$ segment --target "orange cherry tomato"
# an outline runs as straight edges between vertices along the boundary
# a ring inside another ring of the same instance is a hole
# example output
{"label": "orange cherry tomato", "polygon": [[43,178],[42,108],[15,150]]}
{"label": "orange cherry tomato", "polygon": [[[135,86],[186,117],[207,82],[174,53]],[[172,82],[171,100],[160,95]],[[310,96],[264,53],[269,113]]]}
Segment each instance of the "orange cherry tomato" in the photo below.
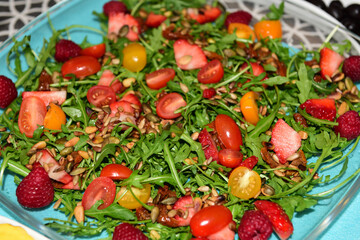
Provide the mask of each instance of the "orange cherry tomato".
{"label": "orange cherry tomato", "polygon": [[133,72],[138,72],[142,70],[145,66],[147,61],[146,50],[141,44],[137,43],[130,43],[130,44],[126,46],[123,50],[123,66],[129,70]]}
{"label": "orange cherry tomato", "polygon": [[235,31],[237,38],[246,39],[251,39],[253,42],[255,39],[255,34],[252,28],[249,26],[245,24],[241,23],[230,23],[228,27],[228,33],[232,34]]}
{"label": "orange cherry tomato", "polygon": [[92,46],[89,47],[81,50],[80,54],[83,55],[88,56],[92,56],[96,58],[98,58],[102,57],[105,53],[106,49],[106,45],[103,43],[100,44]]}
{"label": "orange cherry tomato", "polygon": [[255,33],[258,40],[267,38],[268,37],[274,39],[281,38],[282,36],[282,29],[280,20],[264,20],[257,22],[254,26]]}
{"label": "orange cherry tomato", "polygon": [[50,107],[45,116],[44,121],[44,126],[46,129],[55,130],[61,130],[61,125],[65,125],[66,123],[66,116],[61,107],[53,103],[50,103],[49,106]]}
{"label": "orange cherry tomato", "polygon": [[258,107],[256,101],[259,97],[258,93],[251,91],[250,91],[243,96],[240,101],[240,107],[242,114],[243,114],[246,121],[256,126],[259,120],[258,109]]}
{"label": "orange cherry tomato", "polygon": [[247,200],[256,196],[259,192],[261,188],[261,179],[258,173],[246,167],[242,166],[240,166],[232,171],[229,178],[228,185],[230,188],[230,192],[235,196],[241,199],[243,199]]}
{"label": "orange cherry tomato", "polygon": [[[121,188],[116,197],[117,199],[120,198],[118,201],[119,205],[129,209],[135,209],[142,206],[134,197],[130,191],[131,190],[127,190],[127,187],[121,187]],[[131,187],[132,190],[134,194],[141,202],[146,203],[148,200],[150,196],[151,190],[151,185],[149,184],[145,184],[143,188],[141,189],[135,187]]]}

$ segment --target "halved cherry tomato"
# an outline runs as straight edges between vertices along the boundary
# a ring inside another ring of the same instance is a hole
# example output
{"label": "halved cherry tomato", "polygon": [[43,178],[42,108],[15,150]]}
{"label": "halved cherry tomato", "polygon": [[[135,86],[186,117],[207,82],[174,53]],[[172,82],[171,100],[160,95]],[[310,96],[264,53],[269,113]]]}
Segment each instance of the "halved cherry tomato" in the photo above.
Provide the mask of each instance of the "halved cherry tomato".
{"label": "halved cherry tomato", "polygon": [[125,101],[121,100],[122,101],[115,102],[110,104],[110,106],[111,112],[110,117],[114,117],[115,116],[117,112],[124,113],[128,113],[133,114],[134,112],[134,108],[132,107],[130,102]]}
{"label": "halved cherry tomato", "polygon": [[224,114],[220,114],[216,117],[215,122],[215,128],[218,134],[220,141],[224,144],[227,149],[231,149],[239,151],[240,150],[240,146],[243,145],[241,132],[238,125],[236,123],[232,118]]}
{"label": "halved cherry tomato", "polygon": [[282,36],[282,29],[280,20],[264,20],[257,22],[254,26],[255,33],[258,40],[267,38],[268,37],[274,39],[283,37]]}
{"label": "halved cherry tomato", "polygon": [[258,98],[259,100],[259,94],[255,92],[251,91],[249,92],[248,92],[241,98],[240,103],[240,107],[242,114],[243,114],[246,121],[256,126],[259,120],[258,107],[256,101]]}
{"label": "halved cherry tomato", "polygon": [[173,119],[178,117],[181,116],[181,113],[173,113],[181,107],[183,107],[187,105],[187,104],[183,98],[179,93],[170,93],[165,95],[161,98],[160,99],[156,107],[156,111],[158,115],[162,118],[167,119]]}
{"label": "halved cherry tomato", "polygon": [[219,151],[219,158],[220,164],[224,166],[229,168],[233,168],[237,167],[241,164],[243,157],[242,153],[240,151],[229,149],[223,149]]}
{"label": "halved cherry tomato", "polygon": [[165,87],[167,83],[175,77],[175,72],[173,69],[169,68],[163,68],[165,69],[160,69],[149,74],[146,74],[146,82],[149,88],[154,89],[159,89]]}
{"label": "halved cherry tomato", "polygon": [[75,78],[80,78],[88,76],[97,73],[101,68],[99,61],[95,58],[91,56],[78,56],[67,61],[63,64],[61,69],[62,75],[65,79],[66,75],[73,74],[77,77]]}
{"label": "halved cherry tomato", "polygon": [[53,103],[50,103],[49,106],[50,107],[45,116],[44,121],[44,126],[46,129],[55,130],[61,130],[61,125],[65,125],[66,123],[66,116],[61,107]]}
{"label": "halved cherry tomato", "polygon": [[198,212],[191,218],[190,225],[191,231],[194,236],[199,237],[205,237],[213,234],[217,232],[225,227],[232,222],[232,214],[230,210],[226,207],[222,205],[215,205],[213,206],[205,207]]}
{"label": "halved cherry tomato", "polygon": [[255,34],[251,27],[245,24],[241,23],[230,23],[228,27],[228,33],[232,34],[235,31],[237,38],[244,39],[250,39],[253,41],[255,41]]}
{"label": "halved cherry tomato", "polygon": [[107,177],[113,180],[121,180],[129,178],[132,173],[132,170],[131,170],[127,167],[120,164],[108,164],[101,170],[100,177]]}
{"label": "halved cherry tomato", "polygon": [[24,99],[23,100],[21,104],[19,116],[18,120],[18,124],[20,132],[25,134],[27,137],[32,138],[34,132],[39,126],[43,125],[45,116],[47,111],[45,104],[40,98],[33,96],[31,96]]}
{"label": "halved cherry tomato", "polygon": [[111,87],[107,86],[98,85],[90,88],[87,93],[87,98],[90,103],[97,107],[100,107],[106,105],[110,105],[110,104],[115,102],[116,100],[116,95],[114,91]]}
{"label": "halved cherry tomato", "polygon": [[[119,205],[129,209],[135,209],[142,206],[134,197],[130,191],[125,187],[121,187],[121,188],[116,197],[118,198],[121,197],[118,201]],[[150,184],[146,184],[145,183],[144,188],[140,189],[135,187],[131,187],[132,190],[134,194],[141,202],[146,203],[148,200],[150,196],[151,190],[151,186]],[[125,195],[123,193],[126,191]]]}
{"label": "halved cherry tomato", "polygon": [[102,199],[104,203],[99,206],[98,209],[100,210],[105,208],[112,204],[114,201],[116,193],[116,186],[114,182],[110,178],[106,177],[98,177],[92,181],[86,189],[83,196],[82,201],[82,205],[86,211],[87,210],[89,209],[98,201]]}
{"label": "halved cherry tomato", "polygon": [[248,199],[255,197],[259,192],[261,188],[261,179],[258,173],[246,167],[242,166],[240,166],[232,171],[229,178],[228,185],[230,188],[230,192],[235,196],[239,198],[247,200]]}
{"label": "halved cherry tomato", "polygon": [[123,66],[129,70],[133,72],[138,72],[142,70],[145,66],[147,61],[146,57],[146,51],[144,47],[141,44],[137,43],[130,43],[130,44],[126,46],[123,50]]}
{"label": "halved cherry tomato", "polygon": [[218,82],[223,78],[224,72],[222,64],[218,59],[214,59],[206,64],[204,67],[202,67],[198,73],[197,77],[199,82],[202,83],[207,84],[212,83],[216,83]]}
{"label": "halved cherry tomato", "polygon": [[89,47],[81,50],[80,54],[86,56],[92,56],[96,58],[98,58],[102,57],[105,53],[106,49],[106,45],[103,43],[100,44],[92,46]]}

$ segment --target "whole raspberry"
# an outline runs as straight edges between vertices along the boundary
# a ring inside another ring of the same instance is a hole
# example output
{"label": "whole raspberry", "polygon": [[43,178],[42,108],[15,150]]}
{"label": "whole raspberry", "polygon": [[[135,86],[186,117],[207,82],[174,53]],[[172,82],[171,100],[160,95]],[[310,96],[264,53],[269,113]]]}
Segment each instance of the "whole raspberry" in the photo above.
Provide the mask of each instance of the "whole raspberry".
{"label": "whole raspberry", "polygon": [[238,230],[238,235],[240,240],[265,240],[269,238],[272,233],[272,225],[269,219],[265,214],[260,211],[256,210],[249,210],[244,213],[244,214],[241,220]]}
{"label": "whole raspberry", "polygon": [[114,231],[112,240],[148,240],[148,239],[140,230],[136,228],[132,225],[128,223],[123,223],[115,227],[115,231]]}
{"label": "whole raspberry", "polygon": [[2,75],[0,75],[0,108],[6,108],[17,96],[17,90],[14,83],[13,84],[12,80]]}
{"label": "whole raspberry", "polygon": [[82,49],[81,48],[81,47],[72,41],[71,40],[61,39],[56,43],[55,50],[55,60],[59,62],[65,62],[71,58],[73,58],[79,56]]}
{"label": "whole raspberry", "polygon": [[344,68],[342,68],[345,75],[351,78],[351,80],[355,82],[360,81],[360,56],[350,56],[344,60],[343,67]]}
{"label": "whole raspberry", "polygon": [[216,90],[214,88],[210,88],[208,89],[204,89],[203,94],[203,98],[209,99],[215,96],[216,94]]}
{"label": "whole raspberry", "polygon": [[118,2],[120,1],[112,0],[114,1],[110,1],[105,4],[104,3],[103,9],[103,13],[107,16],[108,16],[112,13],[126,13],[128,11],[126,5],[122,2]]}
{"label": "whole raspberry", "polygon": [[24,207],[31,208],[40,208],[48,206],[52,202],[54,198],[54,189],[48,174],[43,167],[36,167],[21,181],[16,190],[16,194],[18,202]]}
{"label": "whole raspberry", "polygon": [[228,15],[225,21],[225,23],[226,29],[232,23],[242,23],[248,25],[250,22],[252,18],[252,15],[245,11],[241,10],[232,13]]}
{"label": "whole raspberry", "polygon": [[333,127],[336,134],[340,134],[340,137],[344,137],[345,138],[349,141],[359,136],[360,134],[360,118],[359,114],[355,111],[348,111],[341,116],[335,121],[338,122],[338,126]]}

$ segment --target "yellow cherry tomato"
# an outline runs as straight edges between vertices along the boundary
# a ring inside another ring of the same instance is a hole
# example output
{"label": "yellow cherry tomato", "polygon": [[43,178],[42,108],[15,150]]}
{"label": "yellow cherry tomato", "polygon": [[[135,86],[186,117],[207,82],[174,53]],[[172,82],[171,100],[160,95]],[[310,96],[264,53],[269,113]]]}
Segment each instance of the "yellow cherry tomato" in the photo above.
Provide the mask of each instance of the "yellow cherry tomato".
{"label": "yellow cherry tomato", "polygon": [[228,27],[228,33],[232,34],[235,31],[237,38],[246,39],[251,39],[253,42],[255,39],[255,34],[251,27],[245,24],[239,23],[230,23]]}
{"label": "yellow cherry tomato", "polygon": [[61,125],[64,124],[65,126],[66,122],[66,116],[61,107],[53,103],[50,103],[49,106],[50,107],[45,116],[44,121],[44,126],[46,129],[55,130],[61,130]]}
{"label": "yellow cherry tomato", "polygon": [[[117,198],[121,197],[118,201],[119,205],[129,209],[134,209],[138,208],[142,206],[134,197],[130,191],[131,190],[127,190],[127,187],[121,187],[121,188],[116,197]],[[135,187],[131,187],[132,190],[134,194],[141,202],[146,203],[148,200],[150,196],[151,190],[151,186],[150,184],[146,184],[145,183],[144,188],[140,189]]]}
{"label": "yellow cherry tomato", "polygon": [[228,185],[230,188],[230,192],[235,196],[241,199],[247,200],[254,197],[260,192],[261,186],[261,179],[258,173],[246,167],[241,166],[235,169],[234,169],[229,178]]}
{"label": "yellow cherry tomato", "polygon": [[258,93],[251,91],[249,92],[248,92],[241,98],[240,103],[240,107],[242,114],[243,114],[246,121],[256,126],[257,122],[259,121],[258,108],[256,101],[259,97]]}
{"label": "yellow cherry tomato", "polygon": [[137,43],[130,43],[130,44],[126,46],[123,50],[123,66],[129,70],[133,72],[138,72],[142,70],[145,66],[147,61],[146,57],[146,51],[144,47],[141,44]]}

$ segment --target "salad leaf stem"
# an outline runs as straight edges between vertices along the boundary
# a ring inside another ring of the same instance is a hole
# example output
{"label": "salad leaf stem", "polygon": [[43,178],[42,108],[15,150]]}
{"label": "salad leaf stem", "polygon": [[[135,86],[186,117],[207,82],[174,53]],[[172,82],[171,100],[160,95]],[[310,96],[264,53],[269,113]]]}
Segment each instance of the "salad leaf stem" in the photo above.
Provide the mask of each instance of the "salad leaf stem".
{"label": "salad leaf stem", "polygon": [[247,67],[243,69],[243,70],[236,74],[223,81],[222,81],[213,87],[215,88],[215,89],[225,85],[227,85],[232,82],[236,80],[247,71],[250,69],[250,66],[247,66]]}

